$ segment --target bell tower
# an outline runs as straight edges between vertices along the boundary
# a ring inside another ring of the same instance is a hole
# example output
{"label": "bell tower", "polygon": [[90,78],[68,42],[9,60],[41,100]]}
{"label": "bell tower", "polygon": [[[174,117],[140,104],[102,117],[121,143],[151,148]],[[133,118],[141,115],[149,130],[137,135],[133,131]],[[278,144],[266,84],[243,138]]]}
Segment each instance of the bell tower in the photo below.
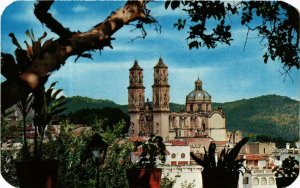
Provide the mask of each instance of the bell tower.
{"label": "bell tower", "polygon": [[158,63],[157,64],[154,68],[154,85],[152,86],[153,90],[153,112],[169,112],[169,87],[170,87],[168,83],[168,68],[163,62],[162,58],[160,58]]}
{"label": "bell tower", "polygon": [[139,125],[140,113],[143,111],[145,99],[144,92],[145,88],[143,85],[143,70],[139,65],[137,61],[135,59],[133,67],[129,69],[129,77],[128,98],[128,112],[130,116],[130,121],[129,136],[137,136],[139,133]]}
{"label": "bell tower", "polygon": [[154,68],[154,83],[152,87],[153,89],[153,94],[152,92],[153,98],[153,127],[154,133],[159,135],[165,138],[168,136],[169,114],[170,111],[169,106],[169,99],[170,101],[169,90],[170,86],[168,83],[168,68],[164,63],[161,57],[158,62]]}

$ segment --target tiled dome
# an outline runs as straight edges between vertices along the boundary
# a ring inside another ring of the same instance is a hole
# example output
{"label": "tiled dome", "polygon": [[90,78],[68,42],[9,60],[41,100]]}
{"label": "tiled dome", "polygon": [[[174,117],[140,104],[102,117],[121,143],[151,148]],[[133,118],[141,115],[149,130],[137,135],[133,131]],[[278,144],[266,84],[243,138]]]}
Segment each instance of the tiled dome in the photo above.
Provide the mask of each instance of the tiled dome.
{"label": "tiled dome", "polygon": [[189,101],[198,101],[209,100],[211,99],[211,95],[206,91],[202,89],[202,81],[198,78],[195,82],[195,89],[187,95],[186,100]]}

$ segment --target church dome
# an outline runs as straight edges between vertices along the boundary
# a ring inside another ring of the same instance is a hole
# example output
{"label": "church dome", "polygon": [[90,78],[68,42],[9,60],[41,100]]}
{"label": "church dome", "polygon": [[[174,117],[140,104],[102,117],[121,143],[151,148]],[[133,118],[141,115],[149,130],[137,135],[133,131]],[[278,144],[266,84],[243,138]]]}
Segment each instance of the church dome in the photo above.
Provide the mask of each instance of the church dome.
{"label": "church dome", "polygon": [[195,89],[187,95],[186,100],[189,101],[198,101],[209,100],[211,99],[211,95],[206,91],[202,89],[202,81],[198,78],[195,82]]}

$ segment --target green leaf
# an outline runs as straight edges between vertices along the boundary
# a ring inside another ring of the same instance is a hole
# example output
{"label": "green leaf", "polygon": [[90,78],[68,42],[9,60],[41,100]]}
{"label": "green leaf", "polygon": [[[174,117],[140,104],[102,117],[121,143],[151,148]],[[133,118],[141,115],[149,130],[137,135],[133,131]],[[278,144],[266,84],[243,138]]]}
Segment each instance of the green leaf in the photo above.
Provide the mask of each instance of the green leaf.
{"label": "green leaf", "polygon": [[166,10],[169,6],[171,2],[172,1],[166,1],[165,4],[165,8]]}
{"label": "green leaf", "polygon": [[18,69],[13,56],[11,54],[1,53],[2,60],[1,61],[1,74],[7,79],[14,79],[18,77]]}
{"label": "green leaf", "polygon": [[51,97],[51,100],[55,100],[58,94],[64,90],[62,89],[58,89],[58,91],[57,89]]}
{"label": "green leaf", "polygon": [[57,81],[56,81],[52,83],[51,83],[50,87],[48,88],[50,88],[54,87],[57,83]]}
{"label": "green leaf", "polygon": [[174,0],[171,2],[171,6],[172,10],[174,10],[180,6],[180,1],[178,0]]}
{"label": "green leaf", "polygon": [[265,65],[266,64],[268,60],[268,56],[269,57],[267,53],[267,52],[263,55],[264,61]]}

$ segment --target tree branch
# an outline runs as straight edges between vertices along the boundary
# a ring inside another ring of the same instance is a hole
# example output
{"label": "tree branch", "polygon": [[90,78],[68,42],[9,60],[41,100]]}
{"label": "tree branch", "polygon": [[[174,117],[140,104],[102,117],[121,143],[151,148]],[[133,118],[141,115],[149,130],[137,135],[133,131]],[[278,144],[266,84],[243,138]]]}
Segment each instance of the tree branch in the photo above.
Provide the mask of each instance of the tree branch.
{"label": "tree branch", "polygon": [[66,28],[60,23],[55,19],[52,16],[48,11],[52,5],[54,1],[55,0],[43,1],[38,0],[36,4],[35,5],[34,13],[37,18],[41,23],[46,25],[51,31],[55,33],[61,37],[68,37],[72,35],[73,34],[70,30]]}
{"label": "tree branch", "polygon": [[[125,25],[137,20],[147,23],[154,23],[149,21],[151,18],[146,11],[147,0],[141,0],[137,1],[128,1],[124,7],[114,12],[103,22],[96,25],[89,31],[81,33],[82,32],[72,33],[69,38],[67,36],[65,28],[61,27],[57,33],[60,33],[61,37],[41,49],[39,55],[34,59],[32,64],[25,72],[20,75],[20,79],[27,84],[20,84],[20,82],[13,80],[7,80],[1,84],[2,92],[1,98],[2,100],[2,109],[6,109],[17,102],[19,100],[24,98],[33,90],[43,84],[43,80],[49,76],[53,70],[58,70],[64,63],[67,58],[73,55],[79,55],[86,51],[97,49],[102,49],[106,46],[111,46],[112,35]],[[48,10],[53,2],[51,2],[41,5],[39,1],[37,9],[42,12]],[[55,25],[46,25],[51,28]],[[44,12],[39,14],[45,14]]]}

